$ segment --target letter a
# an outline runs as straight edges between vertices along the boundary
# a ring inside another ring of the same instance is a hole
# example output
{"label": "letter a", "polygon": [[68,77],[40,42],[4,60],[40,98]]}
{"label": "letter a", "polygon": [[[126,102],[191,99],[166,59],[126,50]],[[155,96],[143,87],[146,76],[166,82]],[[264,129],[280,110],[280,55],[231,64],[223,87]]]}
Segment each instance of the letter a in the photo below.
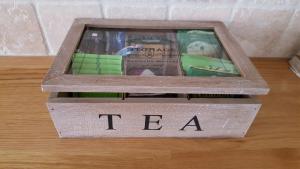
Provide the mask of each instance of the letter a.
{"label": "letter a", "polygon": [[[183,131],[185,128],[185,127],[190,126],[196,126],[196,130],[194,131],[202,131],[202,130],[199,123],[197,116],[195,115],[185,126],[180,129],[181,130]],[[194,124],[190,124],[193,120],[194,122]]]}

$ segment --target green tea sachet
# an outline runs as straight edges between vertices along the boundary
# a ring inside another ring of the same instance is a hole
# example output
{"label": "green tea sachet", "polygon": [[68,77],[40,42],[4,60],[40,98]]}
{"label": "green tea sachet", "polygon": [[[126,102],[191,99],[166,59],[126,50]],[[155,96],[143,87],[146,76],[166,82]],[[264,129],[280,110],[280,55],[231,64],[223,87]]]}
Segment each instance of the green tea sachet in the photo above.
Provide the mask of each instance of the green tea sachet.
{"label": "green tea sachet", "polygon": [[181,53],[185,53],[195,55],[200,55],[205,56],[216,57],[218,58],[221,52],[221,48],[215,33],[213,31],[207,30],[181,30],[177,32],[177,39],[179,43]]}
{"label": "green tea sachet", "polygon": [[181,59],[182,68],[187,76],[219,76],[223,77],[232,76],[240,76],[240,74],[233,63],[229,60],[223,59],[214,58],[205,56],[194,55],[182,54]]}
{"label": "green tea sachet", "polygon": [[84,92],[82,93],[73,93],[73,96],[78,97],[87,97],[91,98],[89,97],[97,98],[97,97],[101,98],[108,97],[106,98],[111,98],[118,97],[118,98],[122,97],[122,94],[120,93],[98,93]]}
{"label": "green tea sachet", "polygon": [[[74,74],[96,75],[121,75],[123,74],[122,65],[123,64],[121,55],[99,55],[95,54],[79,53],[75,53],[73,56],[72,62],[72,66],[71,66],[73,75]],[[121,97],[123,96],[119,93],[108,93],[87,92],[83,93],[73,93],[78,97]]]}
{"label": "green tea sachet", "polygon": [[76,53],[75,55],[74,53],[72,67],[73,74],[90,74],[109,75],[122,75],[122,56],[120,55],[100,55],[94,54]]}

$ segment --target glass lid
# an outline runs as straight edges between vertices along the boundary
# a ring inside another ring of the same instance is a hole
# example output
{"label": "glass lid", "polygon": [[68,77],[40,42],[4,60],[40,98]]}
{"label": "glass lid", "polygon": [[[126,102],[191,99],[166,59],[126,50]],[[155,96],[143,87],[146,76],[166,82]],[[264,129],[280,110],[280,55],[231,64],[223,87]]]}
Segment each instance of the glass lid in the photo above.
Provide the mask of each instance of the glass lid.
{"label": "glass lid", "polygon": [[152,21],[130,20],[113,20],[89,18],[75,19],[48,73],[44,79],[42,85],[43,91],[58,92],[94,92],[137,93],[171,93],[194,94],[242,94],[249,95],[266,94],[269,90],[267,85],[243,50],[231,35],[224,24],[220,22],[208,21]]}
{"label": "glass lid", "polygon": [[213,29],[191,29],[169,30],[125,29],[117,29],[86,27],[84,31],[70,63],[68,74],[79,75],[107,75],[152,76],[181,76],[214,77],[236,77],[240,76],[240,72],[229,57]]}

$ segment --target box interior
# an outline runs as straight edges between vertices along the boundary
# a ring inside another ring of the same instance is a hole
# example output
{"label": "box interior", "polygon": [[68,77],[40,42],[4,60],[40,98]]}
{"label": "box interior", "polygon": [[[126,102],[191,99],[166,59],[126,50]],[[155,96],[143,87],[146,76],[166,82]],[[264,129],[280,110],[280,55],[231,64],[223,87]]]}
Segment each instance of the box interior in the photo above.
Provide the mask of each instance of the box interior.
{"label": "box interior", "polygon": [[[185,76],[208,77],[237,77],[241,76],[240,72],[234,64],[219,40],[218,36],[213,29],[134,29],[112,28],[107,28],[85,27],[77,47],[73,54],[67,73],[75,75],[97,75],[101,76],[105,75],[132,76]],[[68,97],[79,97],[120,98],[124,99],[134,97],[159,98],[240,98],[248,97],[245,95],[214,94],[167,94],[163,93],[159,94],[149,93],[112,93],[75,92],[71,93],[60,93],[59,96]]]}
{"label": "box interior", "polygon": [[59,92],[57,95],[58,98],[114,98],[118,99],[125,100],[128,98],[184,98],[188,100],[194,98],[235,98],[239,99],[244,98],[249,98],[253,96],[247,95],[227,94],[190,94],[170,93],[165,93],[159,94],[155,93],[111,93],[91,92]]}

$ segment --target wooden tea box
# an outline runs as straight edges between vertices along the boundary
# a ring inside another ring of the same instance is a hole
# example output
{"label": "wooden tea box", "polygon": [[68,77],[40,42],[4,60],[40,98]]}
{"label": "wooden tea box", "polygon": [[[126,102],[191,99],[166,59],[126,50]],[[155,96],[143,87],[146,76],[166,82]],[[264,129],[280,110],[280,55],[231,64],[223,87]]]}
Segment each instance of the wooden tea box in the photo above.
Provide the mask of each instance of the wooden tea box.
{"label": "wooden tea box", "polygon": [[59,136],[63,138],[76,137],[220,137],[244,137],[260,108],[261,104],[254,96],[259,95],[266,95],[270,89],[241,48],[221,22],[171,21],[106,20],[84,18],[86,19],[76,19],[70,29],[49,71],[42,82],[42,90],[50,93],[47,106]]}

